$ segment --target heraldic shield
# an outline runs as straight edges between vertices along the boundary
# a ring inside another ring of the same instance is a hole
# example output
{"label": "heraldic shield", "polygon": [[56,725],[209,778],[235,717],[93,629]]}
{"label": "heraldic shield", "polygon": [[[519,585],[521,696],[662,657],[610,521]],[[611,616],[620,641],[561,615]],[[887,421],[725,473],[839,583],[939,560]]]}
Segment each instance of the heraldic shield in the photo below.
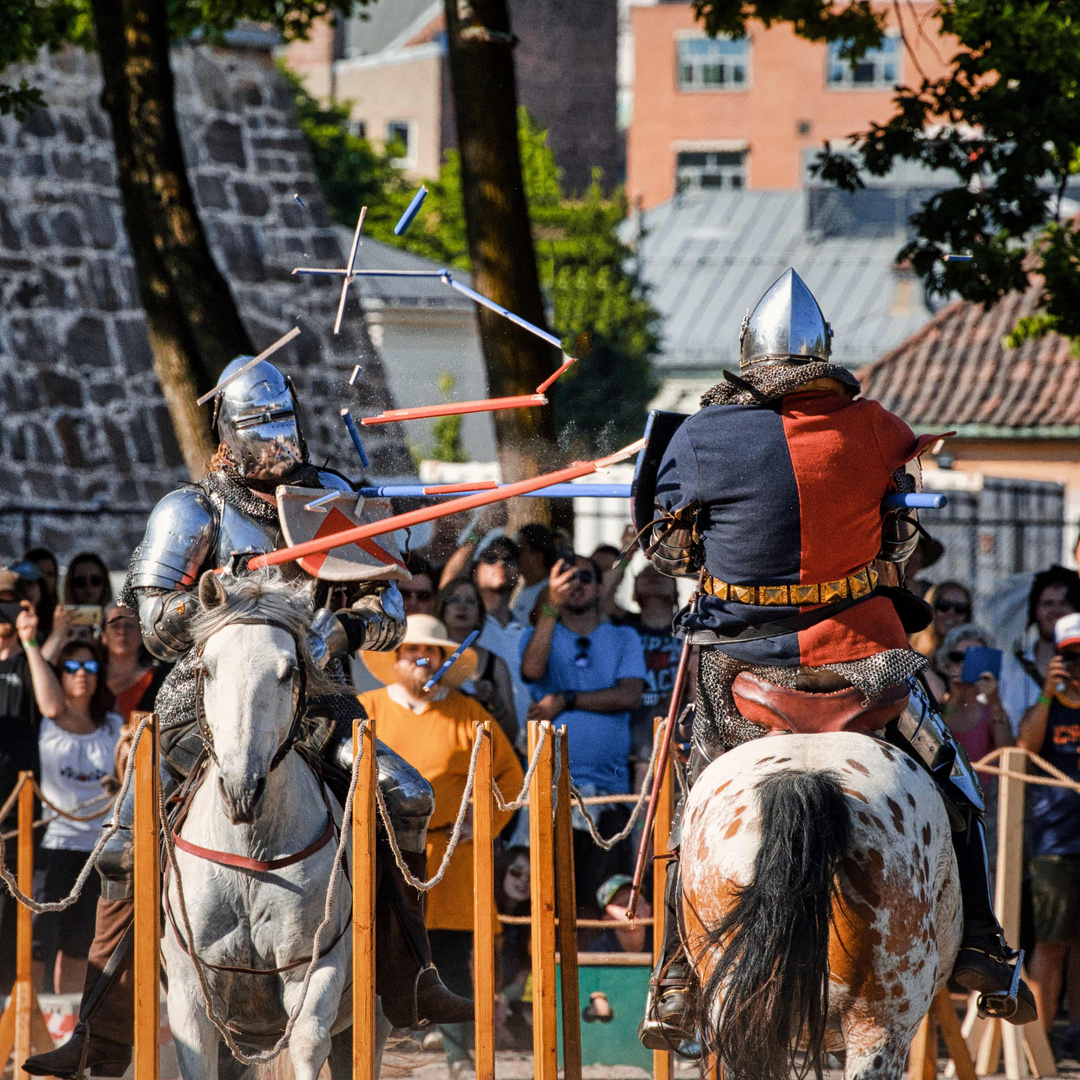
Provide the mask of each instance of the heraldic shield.
{"label": "heraldic shield", "polygon": [[[325,537],[360,525],[377,521],[390,515],[390,500],[364,498],[354,493],[342,492],[336,497],[309,510],[304,508],[331,493],[330,489],[282,486],[275,489],[279,518],[286,543],[290,546]],[[357,541],[324,553],[304,557],[297,560],[302,569],[317,579],[334,582],[403,581],[411,577],[402,557],[403,530]]]}

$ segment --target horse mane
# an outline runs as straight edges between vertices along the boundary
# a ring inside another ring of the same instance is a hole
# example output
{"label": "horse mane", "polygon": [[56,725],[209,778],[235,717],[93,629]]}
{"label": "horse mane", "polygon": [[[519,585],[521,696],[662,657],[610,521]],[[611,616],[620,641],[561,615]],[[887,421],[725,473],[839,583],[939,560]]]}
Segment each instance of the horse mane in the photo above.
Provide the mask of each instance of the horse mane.
{"label": "horse mane", "polygon": [[313,582],[296,584],[285,581],[275,568],[266,568],[240,578],[225,574],[218,578],[225,592],[225,599],[213,608],[201,607],[190,626],[195,649],[203,647],[212,635],[241,619],[266,619],[280,625],[292,635],[306,670],[308,697],[356,692],[349,686],[330,679],[316,664],[310,652],[307,637],[313,617]]}

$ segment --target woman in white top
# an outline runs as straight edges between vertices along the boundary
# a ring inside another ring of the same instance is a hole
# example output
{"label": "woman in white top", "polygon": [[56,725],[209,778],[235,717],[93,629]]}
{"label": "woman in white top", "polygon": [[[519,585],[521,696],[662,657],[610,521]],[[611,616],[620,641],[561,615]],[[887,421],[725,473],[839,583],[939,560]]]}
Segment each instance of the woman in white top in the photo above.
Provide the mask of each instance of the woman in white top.
{"label": "woman in white top", "polygon": [[[87,819],[75,821],[56,815],[46,807],[44,817],[51,818],[41,842],[34,873],[34,894],[38,900],[53,901],[67,897],[92,848],[111,805],[101,782],[113,775],[115,748],[123,719],[111,710],[113,699],[106,682],[106,656],[98,644],[73,641],[64,646],[51,667],[43,658],[30,620],[23,620],[20,633],[28,660],[36,700],[42,716],[39,738],[41,766],[40,786],[47,800],[62,810]],[[73,993],[82,991],[88,950],[92,940],[100,878],[96,873],[90,874],[79,900],[65,911],[44,913],[34,918],[35,982],[46,992]]]}

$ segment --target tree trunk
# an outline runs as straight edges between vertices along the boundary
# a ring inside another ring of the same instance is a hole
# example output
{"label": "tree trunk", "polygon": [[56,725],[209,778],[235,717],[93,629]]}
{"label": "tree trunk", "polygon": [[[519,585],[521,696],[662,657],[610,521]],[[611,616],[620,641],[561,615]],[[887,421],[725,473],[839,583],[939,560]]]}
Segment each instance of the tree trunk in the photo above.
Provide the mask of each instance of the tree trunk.
{"label": "tree trunk", "polygon": [[237,355],[254,351],[227,284],[213,261],[189,184],[175,112],[166,0],[91,0],[104,83],[103,106],[111,120],[125,220],[147,323],[155,368],[189,472],[194,479],[203,475],[215,446],[209,423],[209,407],[197,408],[196,396],[213,386],[222,368]]}
{"label": "tree trunk", "polygon": [[[514,65],[506,0],[445,0],[450,67],[472,281],[475,289],[536,325],[547,327],[521,170]],[[556,349],[496,314],[478,306],[477,313],[490,393],[496,397],[531,393],[553,371],[560,358]],[[494,417],[498,453],[504,481],[512,481],[538,474],[558,465],[552,407],[497,411]],[[551,512],[546,500],[517,499],[509,507],[511,527],[529,520],[546,519]]]}

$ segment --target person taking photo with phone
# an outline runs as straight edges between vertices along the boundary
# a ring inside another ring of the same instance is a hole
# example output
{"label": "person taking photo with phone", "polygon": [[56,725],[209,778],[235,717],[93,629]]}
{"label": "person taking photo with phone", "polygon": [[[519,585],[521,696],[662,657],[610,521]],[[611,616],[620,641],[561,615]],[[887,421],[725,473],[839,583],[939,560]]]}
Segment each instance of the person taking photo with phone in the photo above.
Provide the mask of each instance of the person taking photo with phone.
{"label": "person taking photo with phone", "polygon": [[[1068,950],[1080,947],[1080,793],[1071,788],[1031,785],[1027,797],[1029,847],[1036,945],[1028,972],[1039,1015],[1048,1033],[1054,1025]],[[1080,614],[1072,613],[1057,620],[1054,633],[1056,651],[1048,666],[1040,695],[1024,714],[1017,745],[1045,759],[1075,783],[1080,783]],[[1080,1052],[1080,1002],[1070,993],[1068,1026],[1065,1033],[1066,1051],[1071,1057]]]}
{"label": "person taking photo with phone", "polygon": [[[113,694],[108,690],[105,653],[97,643],[73,641],[62,647],[54,665],[47,664],[36,639],[39,619],[28,603],[17,619],[17,631],[26,655],[37,705],[42,717],[38,735],[41,789],[48,807],[76,816],[80,821],[54,814],[42,839],[34,875],[34,895],[39,901],[53,902],[68,896],[94,845],[110,804],[103,782],[113,777],[115,750],[123,720],[113,709]],[[66,910],[35,915],[33,942],[36,982],[45,992],[76,993],[82,989],[86,974],[88,952],[93,938],[100,877],[91,873],[78,900]]]}

